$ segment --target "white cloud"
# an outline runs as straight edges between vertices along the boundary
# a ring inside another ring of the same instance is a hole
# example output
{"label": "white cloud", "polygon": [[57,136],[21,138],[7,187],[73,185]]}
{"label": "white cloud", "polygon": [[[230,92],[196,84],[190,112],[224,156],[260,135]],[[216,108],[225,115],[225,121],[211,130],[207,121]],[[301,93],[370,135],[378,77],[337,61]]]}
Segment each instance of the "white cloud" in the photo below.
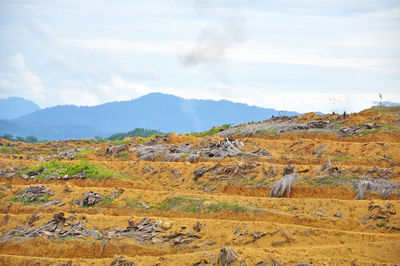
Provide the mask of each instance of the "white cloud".
{"label": "white cloud", "polygon": [[3,58],[0,63],[1,66],[0,71],[0,97],[19,96],[27,98],[35,101],[36,103],[41,104],[45,99],[44,95],[45,89],[40,78],[32,72],[26,64],[24,56],[19,53],[16,55]]}

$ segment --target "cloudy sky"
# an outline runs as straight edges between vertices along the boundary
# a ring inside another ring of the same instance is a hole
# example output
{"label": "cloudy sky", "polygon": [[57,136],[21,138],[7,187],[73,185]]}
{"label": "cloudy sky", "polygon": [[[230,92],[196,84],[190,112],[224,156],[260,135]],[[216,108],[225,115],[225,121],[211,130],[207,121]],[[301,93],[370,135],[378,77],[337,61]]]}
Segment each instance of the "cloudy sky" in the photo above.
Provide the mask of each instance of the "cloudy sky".
{"label": "cloudy sky", "polygon": [[316,110],[326,112],[335,110],[358,111],[368,107],[378,99],[378,92],[382,93],[384,100],[400,102],[400,0],[282,0],[278,1],[266,0],[239,1],[235,0],[148,0],[144,1],[62,0],[58,1],[22,0],[0,0],[0,98],[19,96],[32,100],[44,108],[60,104],[94,105],[112,101],[133,99],[151,92],[163,92],[187,98],[224,99],[266,107],[304,112]]}

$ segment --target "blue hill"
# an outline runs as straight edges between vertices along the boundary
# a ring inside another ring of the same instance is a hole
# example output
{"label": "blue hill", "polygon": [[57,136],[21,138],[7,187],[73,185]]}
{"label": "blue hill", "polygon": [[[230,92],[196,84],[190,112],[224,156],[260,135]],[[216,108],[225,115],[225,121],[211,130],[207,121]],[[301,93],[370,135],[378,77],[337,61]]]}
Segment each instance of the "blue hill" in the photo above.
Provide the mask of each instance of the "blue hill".
{"label": "blue hill", "polygon": [[31,113],[35,111],[40,110],[40,107],[33,102],[20,97],[9,97],[11,98],[4,99],[0,99],[0,119],[12,119]]}
{"label": "blue hill", "polygon": [[[20,126],[27,125],[28,123],[32,126],[36,123],[47,126],[58,127],[68,125],[72,129],[80,128],[85,129],[85,133],[80,137],[107,136],[119,132],[124,132],[138,128],[156,129],[165,132],[175,132],[179,133],[190,132],[198,132],[208,130],[213,126],[217,126],[228,123],[235,124],[252,121],[258,121],[270,118],[273,115],[296,115],[299,113],[286,111],[280,111],[252,106],[246,104],[236,103],[224,100],[219,101],[207,100],[187,100],[176,96],[159,93],[152,93],[130,101],[112,102],[90,107],[86,106],[64,105],[43,109],[10,121]],[[68,132],[60,134],[62,130],[54,134],[50,139],[69,138]],[[6,133],[4,128],[0,128],[0,135]],[[30,135],[35,135],[40,138],[33,130]]]}

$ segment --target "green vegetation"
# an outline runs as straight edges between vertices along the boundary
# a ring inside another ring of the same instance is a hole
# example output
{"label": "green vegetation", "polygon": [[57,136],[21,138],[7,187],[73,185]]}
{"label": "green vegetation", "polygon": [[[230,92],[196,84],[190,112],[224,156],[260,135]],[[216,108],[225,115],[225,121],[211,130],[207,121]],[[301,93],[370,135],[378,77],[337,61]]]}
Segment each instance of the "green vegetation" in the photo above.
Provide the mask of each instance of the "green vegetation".
{"label": "green vegetation", "polygon": [[224,125],[217,127],[213,126],[210,130],[199,133],[194,132],[196,133],[186,134],[189,135],[195,136],[199,137],[202,137],[207,136],[214,135],[224,130],[229,128],[232,124],[224,124]]}
{"label": "green vegetation", "polygon": [[25,205],[37,204],[41,203],[46,202],[50,199],[51,196],[47,194],[42,197],[41,197],[36,200],[30,201],[23,197],[21,197],[15,196],[6,200],[6,202],[20,202],[24,204]]}
{"label": "green vegetation", "polygon": [[11,134],[5,134],[1,136],[0,137],[0,138],[5,139],[10,141],[23,142],[30,143],[34,143],[41,142],[36,138],[38,137],[33,136],[29,136],[25,138],[18,136],[14,138]]}
{"label": "green vegetation", "polygon": [[381,223],[377,223],[377,226],[380,227],[385,227],[386,225],[387,224],[383,221],[379,222]]}
{"label": "green vegetation", "polygon": [[384,125],[384,126],[377,128],[367,129],[358,134],[360,136],[365,136],[369,135],[374,134],[381,131],[387,132],[391,132],[400,133],[400,126],[396,125]]}
{"label": "green vegetation", "polygon": [[180,155],[182,156],[180,157],[187,158],[189,155],[189,153],[185,153]]}
{"label": "green vegetation", "polygon": [[212,212],[231,211],[238,213],[245,213],[247,210],[248,209],[244,206],[240,205],[236,203],[218,202],[214,203],[216,204],[212,204],[206,207],[207,210]]}
{"label": "green vegetation", "polygon": [[111,204],[114,199],[114,197],[113,199],[110,195],[107,195],[103,196],[101,201],[96,204],[96,205],[101,206],[107,205]]}
{"label": "green vegetation", "polygon": [[279,135],[279,133],[277,129],[273,128],[270,128],[266,130],[260,130],[255,133],[255,134],[259,136],[274,135]]}
{"label": "green vegetation", "polygon": [[124,160],[127,160],[130,155],[131,154],[127,151],[123,151],[125,152],[120,152],[122,153],[118,154],[117,158]]}
{"label": "green vegetation", "polygon": [[92,148],[86,148],[77,152],[75,157],[77,158],[81,158],[88,154],[90,154],[94,152],[94,149]]}
{"label": "green vegetation", "polygon": [[127,206],[132,208],[149,209],[153,209],[163,211],[168,211],[172,210],[182,212],[198,212],[202,211],[211,212],[217,212],[230,211],[238,213],[243,213],[248,211],[248,207],[243,206],[239,204],[235,203],[212,201],[206,199],[189,196],[180,196],[168,198],[160,202],[150,206],[148,202],[145,203],[140,201],[142,199],[139,197],[134,199],[127,202]]}
{"label": "green vegetation", "polygon": [[86,178],[91,178],[104,179],[114,177],[120,177],[121,175],[116,173],[112,170],[106,168],[101,165],[89,163],[87,160],[82,160],[78,163],[64,163],[54,160],[52,161],[34,166],[22,172],[26,174],[30,172],[40,171],[37,176],[38,179],[45,179],[51,175],[62,176],[67,175],[72,176],[81,173],[85,170]]}
{"label": "green vegetation", "polygon": [[20,154],[23,152],[20,149],[12,147],[0,147],[0,153],[5,153],[16,154]]}
{"label": "green vegetation", "polygon": [[400,106],[375,106],[370,109],[370,110],[375,113],[381,113],[383,114],[390,113],[394,112],[393,113],[400,111]]}
{"label": "green vegetation", "polygon": [[114,134],[106,139],[109,140],[122,140],[127,137],[131,137],[129,138],[136,137],[140,137],[147,138],[153,135],[164,135],[163,133],[157,130],[140,128],[136,128],[135,130],[124,133],[120,133]]}
{"label": "green vegetation", "polygon": [[154,139],[155,139],[155,137],[164,135],[162,134],[155,134],[153,135],[152,135],[148,137],[142,139],[137,143],[139,144],[143,144],[148,142]]}

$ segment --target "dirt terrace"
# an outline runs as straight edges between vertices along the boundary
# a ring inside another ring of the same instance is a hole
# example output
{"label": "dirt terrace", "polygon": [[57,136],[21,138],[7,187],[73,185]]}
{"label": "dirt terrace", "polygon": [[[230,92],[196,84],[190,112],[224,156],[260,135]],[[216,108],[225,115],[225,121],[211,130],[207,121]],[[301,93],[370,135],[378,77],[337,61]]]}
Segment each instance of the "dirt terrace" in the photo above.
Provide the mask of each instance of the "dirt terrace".
{"label": "dirt terrace", "polygon": [[[245,124],[222,131],[218,135],[201,137],[172,134],[163,137],[127,139],[118,143],[100,142],[93,140],[65,141],[33,144],[1,142],[0,171],[0,265],[122,265],[129,262],[138,265],[285,265],[301,263],[317,265],[392,265],[400,261],[400,210],[398,184],[400,180],[400,116],[398,108],[377,107],[349,116],[308,114],[293,119],[279,118],[258,123]],[[300,175],[283,198],[270,197],[271,186],[280,180],[290,168]],[[367,191],[363,200],[355,200],[362,180],[372,180],[370,184],[389,184],[385,191]],[[371,124],[351,135],[343,135],[340,129],[347,127],[355,129],[367,123]],[[330,121],[321,128],[301,128],[311,121]],[[154,153],[148,154],[149,146]],[[144,151],[144,157],[137,151]]]}

